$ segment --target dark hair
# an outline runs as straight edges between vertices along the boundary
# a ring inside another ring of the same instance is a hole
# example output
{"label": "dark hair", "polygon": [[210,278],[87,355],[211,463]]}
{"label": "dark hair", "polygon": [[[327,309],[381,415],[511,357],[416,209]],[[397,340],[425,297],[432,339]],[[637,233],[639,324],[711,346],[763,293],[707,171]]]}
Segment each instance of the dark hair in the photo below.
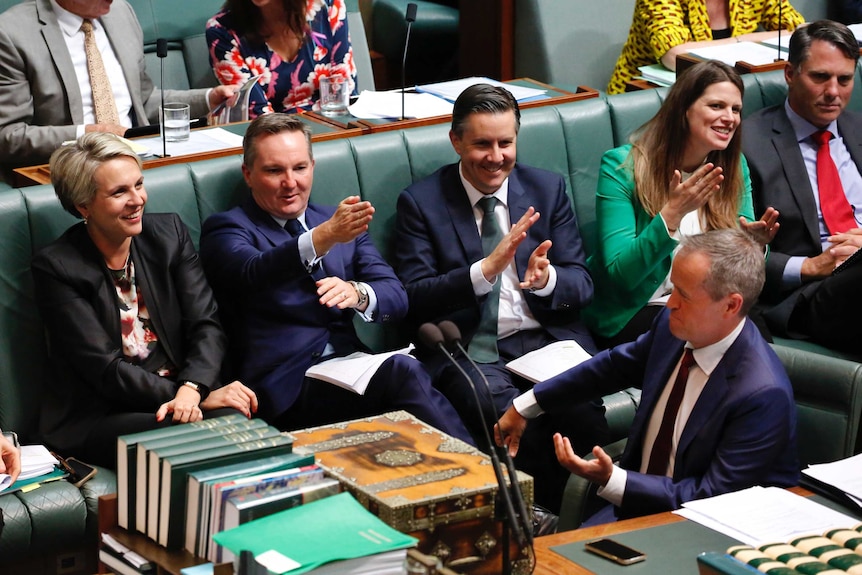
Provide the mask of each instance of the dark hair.
{"label": "dark hair", "polygon": [[465,89],[457,98],[453,107],[451,129],[458,137],[462,136],[465,122],[472,113],[503,113],[510,110],[514,112],[515,118],[515,129],[517,134],[520,126],[520,110],[517,102],[511,93],[504,88],[483,84],[476,84]]}
{"label": "dark hair", "polygon": [[258,116],[248,125],[243,141],[243,164],[249,168],[253,167],[257,152],[256,145],[259,139],[267,135],[273,135],[283,132],[302,132],[305,137],[308,149],[309,158],[313,160],[311,140],[311,129],[295,116],[281,113],[272,113]]}
{"label": "dark hair", "polygon": [[812,41],[818,40],[828,42],[840,50],[846,58],[851,59],[858,62],[860,56],[858,43],[852,31],[846,25],[830,20],[819,20],[803,26],[796,29],[790,39],[788,62],[798,71],[803,63],[809,58]]}
{"label": "dark hair", "polygon": [[[712,85],[723,82],[731,82],[744,96],[744,86],[741,78],[735,69],[719,61],[709,60],[694,65],[682,72],[672,87],[657,114],[632,136],[632,160],[638,198],[647,213],[654,217],[668,199],[669,185],[675,169],[680,168],[689,134],[686,112],[704,93]],[[725,149],[710,152],[705,160],[723,168],[725,179],[718,193],[714,194],[703,208],[708,230],[735,226],[743,187],[741,171],[741,126],[737,126],[733,138]]]}
{"label": "dark hair", "polygon": [[[261,34],[265,28],[261,10],[250,0],[226,0],[222,9],[229,11],[233,19],[237,34],[246,38],[250,43],[259,45],[265,42],[265,37]],[[307,32],[306,11],[307,0],[281,0],[286,19],[286,24],[289,30],[299,38],[301,43],[304,39]]]}
{"label": "dark hair", "polygon": [[715,302],[732,293],[739,293],[744,300],[739,315],[745,315],[757,300],[765,281],[765,260],[762,246],[749,234],[739,229],[728,229],[714,230],[701,234],[682,237],[680,250],[677,254],[676,259],[695,253],[701,253],[710,259],[710,268],[702,286]]}

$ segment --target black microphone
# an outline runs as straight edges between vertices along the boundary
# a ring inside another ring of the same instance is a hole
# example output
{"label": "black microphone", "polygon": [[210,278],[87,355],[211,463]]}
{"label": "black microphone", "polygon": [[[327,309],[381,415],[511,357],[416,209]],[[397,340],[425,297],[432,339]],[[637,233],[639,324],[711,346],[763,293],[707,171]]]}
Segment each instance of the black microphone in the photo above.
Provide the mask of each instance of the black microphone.
{"label": "black microphone", "polygon": [[778,17],[779,17],[778,40],[778,56],[775,61],[777,62],[782,60],[781,45],[781,30],[783,26],[782,14],[782,10],[783,0],[779,0],[779,12]]}
{"label": "black microphone", "polygon": [[168,41],[164,38],[158,38],[156,44],[156,52],[157,56],[160,60],[160,90],[161,102],[160,115],[161,129],[163,144],[163,157],[168,157],[166,150],[166,131],[165,120],[164,97],[164,60],[167,56],[168,48]]}
{"label": "black microphone", "polygon": [[[480,421],[489,450],[491,461],[499,487],[500,498],[511,530],[517,539],[519,546],[523,547],[527,542],[532,543],[531,537],[532,533],[524,528],[515,509],[509,489],[507,489],[501,463],[490,435],[476,387],[473,381],[464,369],[452,356],[444,345],[444,336],[441,328],[430,323],[426,323],[421,325],[418,331],[418,336],[421,343],[429,348],[437,348],[444,354],[447,359],[463,376],[472,391],[478,407]],[[510,485],[517,485],[517,477],[510,469]],[[526,514],[519,517],[525,518]]]}
{"label": "black microphone", "polygon": [[401,71],[401,82],[402,88],[401,92],[402,98],[402,110],[401,119],[405,120],[405,99],[406,81],[405,77],[406,73],[406,63],[410,34],[413,22],[415,21],[417,13],[417,5],[411,2],[407,5],[405,18],[407,23],[407,27],[404,48]]}
{"label": "black microphone", "polygon": [[[505,446],[497,446],[495,442],[491,448],[497,451],[505,462],[510,480],[510,487],[515,506],[522,523],[522,527],[528,541],[532,546],[532,530],[527,520],[528,516],[525,502],[517,480],[517,474],[514,463]],[[473,368],[479,375],[490,402],[493,407],[493,395],[486,377],[461,344],[461,336],[460,331],[456,324],[448,319],[439,323],[439,328],[447,344],[456,348],[464,355]],[[495,421],[499,429],[499,417]],[[521,539],[519,543],[523,544]]]}

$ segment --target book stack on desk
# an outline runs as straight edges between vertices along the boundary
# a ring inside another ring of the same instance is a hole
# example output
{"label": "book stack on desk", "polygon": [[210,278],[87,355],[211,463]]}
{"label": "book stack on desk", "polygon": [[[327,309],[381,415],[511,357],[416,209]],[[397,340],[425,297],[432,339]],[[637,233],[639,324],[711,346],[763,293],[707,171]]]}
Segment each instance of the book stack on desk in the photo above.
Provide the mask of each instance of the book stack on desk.
{"label": "book stack on desk", "polygon": [[237,575],[271,575],[289,572],[293,574],[310,573],[317,575],[403,575],[407,549],[415,546],[417,540],[388,526],[363,507],[348,493],[342,493],[252,521],[214,536],[216,542],[229,550],[238,557]]}
{"label": "book stack on desk", "polygon": [[[139,433],[122,436],[118,439],[118,523],[120,527],[141,532],[158,543],[170,549],[182,548],[185,537],[189,474],[194,472],[240,463],[253,468],[252,462],[276,456],[292,454],[293,436],[283,433],[259,420],[247,420],[243,415],[238,414],[189,424],[175,425]],[[296,466],[298,461],[308,462],[308,456],[296,457],[289,465]],[[188,523],[197,522],[197,515],[190,515]]]}
{"label": "book stack on desk", "polygon": [[796,538],[787,543],[772,543],[755,547],[743,545],[734,546],[727,550],[728,555],[769,575],[787,575],[797,573],[803,575],[834,575],[855,574],[862,572],[862,523],[852,528],[831,530],[821,535],[809,535]]}

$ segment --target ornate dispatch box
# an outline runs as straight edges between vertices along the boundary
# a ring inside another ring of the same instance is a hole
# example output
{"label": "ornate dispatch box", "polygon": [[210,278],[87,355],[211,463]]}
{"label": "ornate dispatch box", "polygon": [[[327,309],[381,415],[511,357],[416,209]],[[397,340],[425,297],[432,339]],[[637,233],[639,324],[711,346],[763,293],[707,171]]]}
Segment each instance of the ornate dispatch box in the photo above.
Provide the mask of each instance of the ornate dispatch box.
{"label": "ornate dispatch box", "polygon": [[[419,539],[419,551],[439,557],[446,566],[458,572],[472,575],[501,573],[504,522],[495,519],[495,498],[498,488],[490,458],[473,447],[426,424],[403,410],[374,417],[290,432],[295,436],[294,452],[315,453],[317,461],[366,507],[391,526]],[[514,564],[514,572],[528,573],[530,564],[525,553],[512,541],[509,555]],[[528,475],[518,471],[518,481],[528,508],[533,500],[533,479]]]}

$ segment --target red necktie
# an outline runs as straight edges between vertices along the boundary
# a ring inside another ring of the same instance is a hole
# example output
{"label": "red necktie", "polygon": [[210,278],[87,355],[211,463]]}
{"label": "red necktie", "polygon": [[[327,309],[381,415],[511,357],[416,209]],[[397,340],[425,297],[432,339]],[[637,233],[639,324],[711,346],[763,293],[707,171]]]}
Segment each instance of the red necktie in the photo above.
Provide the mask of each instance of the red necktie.
{"label": "red necktie", "polygon": [[695,363],[692,348],[686,348],[672,389],[667,401],[661,424],[650,454],[647,473],[655,475],[666,475],[669,463],[676,417],[684,395],[690,369]]}
{"label": "red necktie", "polygon": [[817,175],[820,203],[820,209],[827,228],[830,234],[835,234],[845,232],[856,227],[854,212],[845,195],[836,166],[831,155],[829,145],[832,135],[829,131],[821,130],[811,136],[819,145],[817,156]]}

